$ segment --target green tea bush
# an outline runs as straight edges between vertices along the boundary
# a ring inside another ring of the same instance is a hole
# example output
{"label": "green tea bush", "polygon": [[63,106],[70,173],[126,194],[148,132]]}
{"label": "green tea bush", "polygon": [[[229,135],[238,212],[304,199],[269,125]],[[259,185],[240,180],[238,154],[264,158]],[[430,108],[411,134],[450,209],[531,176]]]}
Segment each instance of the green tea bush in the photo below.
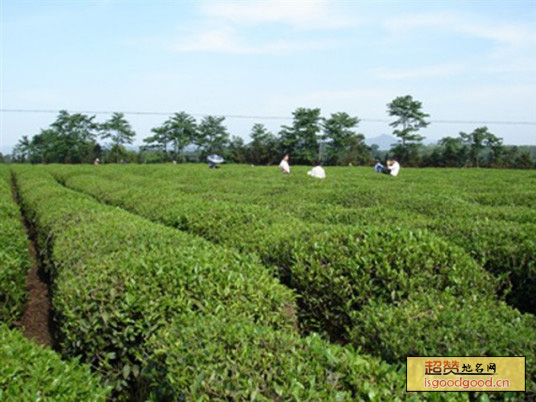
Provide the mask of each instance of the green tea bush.
{"label": "green tea bush", "polygon": [[22,315],[23,308],[27,298],[25,287],[25,278],[30,266],[28,251],[28,240],[22,225],[20,212],[12,197],[10,181],[10,173],[7,167],[0,166],[0,320],[11,325]]}
{"label": "green tea bush", "polygon": [[[302,316],[306,321],[317,322],[318,327],[339,333],[348,322],[346,313],[342,317],[327,310],[337,310],[348,303],[352,306],[347,312],[360,306],[347,291],[343,296],[331,295],[336,302],[325,303],[323,298],[317,300],[308,287],[313,283],[317,290],[314,294],[324,294],[325,278],[342,281],[341,286],[348,288],[362,290],[363,277],[358,281],[359,273],[347,273],[364,260],[368,267],[367,272],[373,270],[376,264],[388,263],[391,271],[402,269],[410,270],[405,275],[415,275],[422,259],[431,267],[435,264],[446,272],[467,272],[463,275],[482,275],[482,270],[460,250],[450,246],[430,234],[423,235],[419,230],[398,230],[400,224],[434,227],[430,219],[420,219],[414,214],[401,215],[397,211],[382,207],[356,209],[340,219],[348,223],[348,216],[357,217],[355,223],[372,227],[362,235],[368,238],[368,242],[355,242],[353,248],[337,244],[337,235],[345,236],[348,229],[342,229],[332,239],[330,234],[315,240],[314,230],[329,232],[330,228],[307,229],[312,226],[284,213],[280,213],[256,206],[238,203],[207,201],[197,195],[185,194],[167,189],[159,183],[151,184],[148,178],[127,176],[122,182],[86,175],[77,175],[67,179],[66,184],[96,196],[101,199],[167,225],[191,232],[214,242],[243,251],[252,251],[260,255],[267,266],[276,265],[283,267],[279,274],[284,283],[297,290],[301,297],[300,302],[304,308]],[[299,275],[309,268],[293,266],[295,255],[301,253],[312,257],[308,264],[315,267],[314,272],[325,272],[317,277],[310,273],[309,284],[304,286]],[[333,258],[342,260],[333,264],[345,265],[339,276],[323,267],[334,265],[325,261]],[[340,208],[327,209],[328,220],[335,220]],[[424,281],[441,279],[432,269]],[[446,254],[436,253],[433,244],[441,244],[440,250],[451,250]],[[312,244],[320,245],[318,255],[308,249]],[[458,288],[466,280],[461,275],[455,284]],[[373,224],[385,224],[386,230],[380,230]],[[296,249],[284,249],[290,244],[296,244]],[[406,268],[391,268],[397,262]],[[365,298],[370,296],[370,291],[363,291]],[[126,184],[130,179],[135,186]],[[318,207],[316,214],[320,214],[322,209]],[[484,281],[492,280],[486,276]]]}
{"label": "green tea bush", "polygon": [[351,349],[329,344],[316,335],[301,339],[292,333],[274,332],[272,329],[226,315],[191,316],[178,317],[166,330],[155,333],[150,342],[156,352],[151,356],[146,367],[146,378],[153,387],[150,400],[168,400],[179,396],[185,400],[339,400],[343,401],[360,400],[404,400],[408,396],[405,392],[405,372],[403,368],[397,369],[372,358],[360,355]]}
{"label": "green tea bush", "polygon": [[167,324],[171,318],[189,311],[215,312],[222,310],[233,316],[246,318],[252,322],[290,331],[294,324],[292,313],[294,303],[292,293],[267,274],[255,257],[216,247],[203,240],[160,225],[156,225],[118,209],[100,205],[87,197],[63,188],[44,172],[17,170],[17,180],[24,208],[46,246],[47,260],[55,281],[53,305],[57,315],[62,350],[68,356],[81,355],[82,359],[106,374],[107,380],[122,392],[138,378],[142,361],[140,357],[146,349],[146,340],[151,334]]}
{"label": "green tea bush", "polygon": [[518,308],[527,312],[536,313],[536,257],[536,225],[531,223],[523,224],[504,221],[465,219],[460,219],[447,222],[434,221],[426,225],[432,230],[451,242],[461,246],[490,272],[506,281],[506,286],[511,288],[507,296],[508,302]]}
{"label": "green tea bush", "polygon": [[397,303],[416,294],[433,290],[449,290],[459,295],[469,295],[477,293],[494,293],[495,282],[492,277],[459,248],[452,246],[428,232],[401,228],[381,229],[374,227],[350,228],[346,226],[319,226],[306,226],[301,231],[291,231],[275,237],[261,255],[264,263],[279,267],[281,274],[300,295],[305,295],[299,300],[303,309],[302,313],[307,315],[307,322],[317,322],[316,330],[326,329],[331,334],[342,334],[354,325],[351,318],[354,311],[358,310],[370,300]]}
{"label": "green tea bush", "polygon": [[404,398],[404,373],[373,358],[361,356],[347,348],[330,346],[316,336],[303,341],[293,329],[293,296],[269,276],[254,256],[216,247],[205,241],[162,226],[153,224],[118,209],[100,205],[58,185],[49,177],[38,172],[16,172],[25,210],[30,212],[37,230],[46,232],[55,281],[54,303],[62,333],[61,344],[67,354],[78,354],[107,376],[106,380],[122,391],[130,384],[129,394],[124,392],[119,397],[153,398],[159,400],[233,398],[270,399],[278,396],[282,399],[323,397],[347,400],[389,397],[400,400]]}
{"label": "green tea bush", "polygon": [[102,385],[100,375],[90,372],[90,367],[79,363],[78,359],[63,361],[59,355],[50,349],[44,348],[27,339],[17,330],[11,330],[4,324],[0,324],[0,401],[106,401],[110,396],[110,388]]}
{"label": "green tea bush", "polygon": [[285,214],[275,214],[267,208],[253,205],[235,204],[226,202],[205,200],[201,197],[178,193],[173,190],[167,190],[158,185],[149,185],[146,179],[137,187],[125,183],[88,175],[78,175],[67,178],[65,182],[68,187],[85,192],[94,196],[100,200],[123,208],[152,220],[160,222],[168,226],[183,230],[202,237],[212,242],[234,248],[240,251],[251,251],[250,243],[257,243],[256,239],[251,237],[253,233],[261,234],[268,231],[273,224],[284,222],[290,226],[299,225],[300,221]]}
{"label": "green tea bush", "polygon": [[[71,177],[66,184],[153,220],[194,233],[219,244],[257,253],[267,267],[274,267],[278,276],[299,294],[300,315],[304,329],[328,332],[334,339],[352,342],[357,347],[366,347],[357,331],[364,321],[362,313],[372,303],[390,308],[411,303],[421,294],[442,292],[460,300],[459,310],[477,316],[471,303],[479,297],[484,297],[488,306],[501,305],[495,298],[498,286],[508,279],[513,287],[509,300],[516,294],[526,306],[532,299],[530,291],[517,292],[525,286],[531,286],[532,270],[523,271],[534,264],[533,243],[529,230],[534,215],[522,205],[528,224],[519,226],[519,219],[513,219],[518,207],[501,204],[501,208],[508,208],[507,213],[493,217],[489,208],[484,211],[471,204],[472,183],[465,182],[460,186],[453,171],[424,174],[428,193],[421,194],[424,188],[411,178],[396,181],[377,175],[370,179],[370,184],[385,186],[386,192],[377,187],[368,189],[345,187],[339,182],[330,188],[318,183],[310,186],[305,178],[280,178],[267,182],[251,181],[252,191],[241,193],[246,186],[233,184],[239,179],[232,172],[209,179],[191,167],[182,177],[179,170],[164,169],[164,177],[158,178],[158,168],[137,167],[122,174],[99,171],[98,177]],[[497,330],[490,327],[481,335],[490,342],[489,350],[527,350],[531,345],[523,342],[520,347],[499,342],[491,331],[506,334],[517,319],[506,307],[501,307],[502,320],[496,323]],[[449,344],[453,342],[445,331],[438,331],[438,344]],[[533,325],[524,318],[519,333],[527,334]],[[465,331],[473,333],[484,329],[473,320]],[[458,339],[454,347],[465,351],[463,340]],[[321,222],[346,225],[313,225],[316,219]],[[496,279],[482,268],[482,264],[501,279]],[[425,300],[416,299],[415,306],[426,305]],[[469,225],[458,226],[463,218]],[[173,183],[164,185],[168,177]]]}
{"label": "green tea bush", "polygon": [[421,293],[396,305],[372,300],[355,315],[356,324],[351,331],[350,337],[353,344],[362,346],[364,350],[381,356],[389,362],[404,361],[407,356],[526,356],[526,374],[528,395],[536,396],[536,317],[530,314],[523,314],[509,306],[484,295],[472,299],[456,297],[449,293],[430,292],[425,294]]}

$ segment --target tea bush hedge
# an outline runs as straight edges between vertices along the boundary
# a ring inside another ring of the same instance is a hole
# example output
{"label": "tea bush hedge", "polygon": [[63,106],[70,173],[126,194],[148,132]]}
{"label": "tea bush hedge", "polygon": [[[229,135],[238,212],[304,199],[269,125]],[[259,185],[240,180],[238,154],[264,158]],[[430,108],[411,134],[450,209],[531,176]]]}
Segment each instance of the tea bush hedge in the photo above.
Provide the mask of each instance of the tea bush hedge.
{"label": "tea bush hedge", "polygon": [[18,330],[11,330],[4,324],[0,324],[0,400],[5,401],[107,401],[110,396],[110,388],[102,385],[100,375],[92,373],[89,366],[80,364],[76,359],[63,362],[58,354],[50,349],[41,347],[34,342],[25,338]]}
{"label": "tea bush hedge", "polygon": [[[187,231],[218,244],[223,244],[228,247],[233,247],[240,251],[249,250],[249,242],[256,242],[251,237],[251,233],[261,233],[269,230],[271,225],[284,222],[291,226],[301,224],[299,220],[293,218],[287,214],[275,214],[267,208],[253,205],[238,204],[222,201],[213,201],[178,192],[172,187],[165,187],[159,183],[151,183],[150,179],[126,176],[123,181],[115,181],[105,178],[87,174],[65,176],[58,176],[69,187],[91,195],[104,202],[121,207],[147,218],[181,230]],[[57,171],[53,170],[52,174],[57,175]]]}
{"label": "tea bush hedge", "polygon": [[383,226],[404,226],[429,229],[448,241],[462,247],[493,274],[504,278],[512,290],[507,297],[508,302],[523,311],[535,313],[533,293],[536,285],[536,239],[533,234],[536,230],[535,191],[529,187],[536,182],[527,172],[447,169],[421,169],[408,171],[408,178],[386,181],[384,177],[362,169],[331,168],[333,173],[328,181],[310,181],[301,170],[291,181],[284,181],[269,168],[225,168],[229,171],[202,175],[191,166],[180,167],[168,166],[160,168],[154,167],[133,166],[123,172],[116,169],[98,172],[113,180],[137,180],[136,185],[142,186],[149,181],[159,186],[173,185],[173,193],[188,194],[196,200],[205,198],[233,203],[237,206],[243,204],[269,207],[280,216],[290,216],[310,222],[335,224]]}
{"label": "tea bush hedge", "polygon": [[27,298],[25,287],[25,278],[30,266],[28,251],[28,240],[21,222],[21,216],[18,207],[14,201],[11,189],[11,179],[10,172],[6,166],[0,166],[0,320],[12,326],[21,315]]}
{"label": "tea bush hedge", "polygon": [[148,363],[146,377],[150,382],[159,384],[158,393],[152,392],[152,400],[166,400],[178,395],[187,400],[339,400],[344,401],[357,400],[406,399],[404,367],[397,369],[378,360],[362,356],[351,349],[329,344],[316,334],[301,340],[292,333],[275,332],[267,327],[256,325],[246,320],[219,314],[200,317],[193,316],[182,316],[173,321],[169,328],[154,335],[150,341],[155,351]]}
{"label": "tea bush hedge", "polygon": [[447,291],[462,297],[470,297],[476,294],[494,294],[495,280],[459,248],[450,245],[429,232],[398,227],[387,230],[374,227],[360,227],[310,225],[301,230],[290,231],[280,235],[269,241],[271,247],[265,247],[261,257],[265,263],[279,268],[282,275],[299,294],[306,295],[299,300],[309,318],[307,322],[317,323],[315,330],[326,329],[333,334],[343,334],[355,325],[352,315],[370,300],[398,303],[417,294],[434,290]]}
{"label": "tea bush hedge", "polygon": [[[196,194],[186,194],[163,188],[159,182],[152,184],[149,178],[126,176],[126,181],[116,181],[88,175],[72,176],[66,180],[66,184],[141,214],[172,226],[187,230],[224,245],[254,252],[260,256],[265,265],[277,267],[277,273],[283,282],[299,293],[301,323],[307,330],[326,331],[336,339],[345,339],[357,322],[353,317],[370,299],[396,304],[417,294],[434,290],[445,291],[462,298],[470,298],[480,294],[493,299],[498,282],[460,248],[427,231],[398,225],[382,228],[372,225],[355,227],[331,225],[312,225],[286,215],[274,213],[270,216],[266,211],[257,207],[236,203],[208,201],[202,199]],[[142,187],[146,192],[146,197],[135,196]],[[132,180],[137,186],[131,187],[127,180]],[[264,211],[249,215],[246,211]]]}
{"label": "tea bush hedge", "polygon": [[465,218],[463,219],[452,219],[444,222],[436,221],[424,225],[447,240],[462,247],[477,261],[485,268],[496,276],[503,278],[503,287],[511,288],[507,298],[508,302],[526,312],[536,313],[536,265],[536,225],[531,223],[520,224],[514,222]]}
{"label": "tea bush hedge", "polygon": [[396,305],[372,300],[356,314],[355,319],[358,324],[354,326],[351,335],[352,343],[362,346],[364,350],[378,354],[387,361],[391,362],[404,360],[406,356],[526,356],[526,388],[528,401],[536,396],[536,317],[531,314],[523,314],[502,302],[498,302],[483,295],[475,296],[471,299],[463,299],[448,293],[429,292],[417,295]]}
{"label": "tea bush hedge", "polygon": [[[267,267],[274,268],[277,275],[299,293],[300,313],[308,330],[326,330],[336,339],[344,339],[375,354],[388,356],[375,341],[387,328],[378,329],[365,320],[365,311],[373,318],[371,305],[403,316],[405,306],[414,306],[412,312],[421,304],[426,311],[427,301],[419,295],[444,293],[442,297],[451,298],[450,311],[460,313],[451,317],[462,320],[464,311],[470,318],[485,314],[475,301],[481,298],[492,312],[496,310],[501,318],[494,325],[479,325],[476,319],[466,322],[460,332],[469,337],[452,339],[445,328],[454,318],[438,320],[437,342],[430,345],[431,349],[442,351],[442,345],[452,345],[455,350],[472,350],[482,338],[489,341],[488,350],[505,350],[514,354],[519,350],[531,350],[533,322],[500,302],[495,295],[500,280],[509,280],[514,285],[508,301],[515,303],[514,294],[524,303],[530,303],[531,270],[522,271],[534,263],[533,246],[534,238],[530,234],[532,214],[525,203],[514,206],[498,203],[506,212],[494,218],[490,207],[482,212],[471,197],[471,187],[459,194],[459,184],[450,182],[435,184],[432,175],[426,184],[441,197],[418,194],[421,187],[409,181],[391,181],[387,193],[374,189],[360,191],[338,184],[329,189],[318,183],[309,185],[304,179],[285,178],[285,182],[266,182],[251,179],[250,172],[243,185],[236,185],[237,177],[230,171],[211,178],[188,166],[184,175],[178,169],[165,168],[160,178],[158,169],[137,166],[120,171],[112,168],[98,170],[93,174],[75,174],[68,169],[53,167],[51,172],[68,186],[93,195],[105,202],[122,207],[153,220],[194,233],[219,244],[256,253]],[[519,206],[529,222],[519,230],[519,218],[513,217]],[[316,225],[311,222],[324,213],[330,225]],[[502,342],[494,333],[512,336],[512,343]],[[469,226],[455,227],[463,220],[478,224],[470,231]],[[482,269],[482,264],[501,279],[497,280]],[[384,176],[376,175],[370,182],[384,180]],[[318,203],[311,214],[307,210],[314,202]],[[394,331],[402,331],[405,325],[402,321]],[[418,340],[425,328],[416,328]],[[396,196],[407,185],[403,197]],[[502,259],[510,259],[511,263],[503,264]],[[482,321],[492,322],[488,315]],[[298,205],[294,214],[291,205]],[[480,236],[480,241],[469,241]],[[282,209],[270,211],[274,206]],[[341,192],[330,193],[335,188]]]}
{"label": "tea bush hedge", "polygon": [[[389,395],[401,401],[405,396],[403,370],[382,363],[377,359],[359,355],[346,348],[335,348],[324,341],[303,340],[293,328],[293,295],[269,276],[254,256],[216,247],[203,240],[145,220],[118,209],[101,205],[85,196],[63,188],[44,172],[17,169],[16,177],[24,207],[42,238],[55,279],[54,302],[61,333],[61,345],[66,355],[79,355],[83,361],[91,363],[115,389],[117,398],[190,399],[207,400],[219,395],[239,398],[245,395],[267,400],[275,395],[302,400],[313,395],[349,400],[359,395],[364,399],[374,399],[378,395]],[[249,380],[237,379],[236,373],[251,373]],[[312,358],[319,353],[323,358]]]}
{"label": "tea bush hedge", "polygon": [[87,197],[63,188],[44,172],[22,171],[16,173],[23,206],[40,236],[55,283],[53,304],[57,315],[63,351],[68,355],[80,355],[102,372],[121,390],[138,375],[141,363],[139,357],[148,336],[169,321],[171,317],[190,310],[203,312],[224,309],[231,315],[248,317],[252,322],[289,330],[293,325],[293,317],[287,312],[293,310],[293,295],[267,274],[254,257],[215,247],[205,241],[147,221],[117,209],[100,205]]}

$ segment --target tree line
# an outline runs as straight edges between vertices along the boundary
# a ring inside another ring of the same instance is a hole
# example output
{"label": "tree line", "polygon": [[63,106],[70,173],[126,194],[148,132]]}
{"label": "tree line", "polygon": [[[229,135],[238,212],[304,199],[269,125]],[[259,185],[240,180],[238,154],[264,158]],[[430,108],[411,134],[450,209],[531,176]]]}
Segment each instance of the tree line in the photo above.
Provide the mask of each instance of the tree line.
{"label": "tree line", "polygon": [[18,142],[8,160],[12,162],[47,163],[91,163],[97,158],[107,163],[132,162],[136,163],[189,162],[203,162],[209,154],[220,154],[229,162],[262,165],[278,164],[283,154],[289,153],[294,164],[309,164],[318,159],[325,165],[367,165],[392,156],[406,166],[535,168],[536,162],[530,150],[504,145],[503,140],[489,131],[487,127],[479,127],[470,133],[460,132],[457,137],[444,137],[436,145],[423,145],[424,137],[418,132],[429,125],[429,115],[423,112],[422,103],[407,95],[396,98],[387,105],[387,113],[394,119],[390,124],[397,141],[388,151],[380,151],[376,145],[368,146],[362,133],[358,133],[359,118],[344,112],[333,113],[328,117],[322,117],[320,108],[297,108],[293,113],[292,124],[282,126],[277,134],[270,132],[263,124],[255,123],[250,130],[251,141],[247,143],[240,136],[231,136],[224,123],[226,117],[205,115],[199,122],[191,115],[183,111],[174,114],[159,126],[151,129],[151,135],[143,139],[144,144],[136,151],[127,149],[137,136],[123,113],[113,113],[110,119],[102,123],[95,122],[95,117],[79,113],[71,114],[64,110],[60,111],[56,120],[48,127],[32,137],[24,136]]}

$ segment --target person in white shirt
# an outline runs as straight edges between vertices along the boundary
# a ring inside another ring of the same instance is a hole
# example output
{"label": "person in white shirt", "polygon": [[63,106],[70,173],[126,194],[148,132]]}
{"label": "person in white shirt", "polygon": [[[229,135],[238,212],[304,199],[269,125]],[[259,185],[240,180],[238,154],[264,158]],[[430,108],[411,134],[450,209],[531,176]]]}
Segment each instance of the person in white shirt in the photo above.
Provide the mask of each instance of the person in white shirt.
{"label": "person in white shirt", "polygon": [[280,169],[283,174],[290,174],[290,167],[288,162],[289,158],[289,154],[285,154],[279,165]]}
{"label": "person in white shirt", "polygon": [[400,169],[400,165],[396,160],[392,159],[391,161],[390,170],[390,175],[393,176],[397,176],[399,173]]}
{"label": "person in white shirt", "polygon": [[326,174],[324,170],[321,165],[320,161],[316,161],[315,163],[315,167],[308,171],[307,174],[312,177],[323,179],[326,177]]}
{"label": "person in white shirt", "polygon": [[396,160],[391,158],[387,160],[387,166],[388,167],[383,170],[382,169],[382,173],[388,174],[395,177],[399,174],[400,169],[400,165]]}

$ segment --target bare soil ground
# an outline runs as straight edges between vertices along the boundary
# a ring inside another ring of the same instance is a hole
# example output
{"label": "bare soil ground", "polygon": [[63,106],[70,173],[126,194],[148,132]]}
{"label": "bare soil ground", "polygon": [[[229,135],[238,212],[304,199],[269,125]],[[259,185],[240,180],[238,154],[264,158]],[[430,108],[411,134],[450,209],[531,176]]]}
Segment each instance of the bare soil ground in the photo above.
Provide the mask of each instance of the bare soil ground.
{"label": "bare soil ground", "polygon": [[52,318],[51,313],[51,305],[47,280],[41,272],[35,250],[34,246],[31,241],[29,247],[29,252],[32,259],[32,266],[28,273],[25,283],[28,294],[28,300],[20,323],[23,333],[27,338],[35,340],[39,344],[51,347],[53,346],[53,339],[51,327]]}
{"label": "bare soil ground", "polygon": [[[27,275],[25,283],[28,294],[28,300],[21,318],[17,324],[27,339],[32,339],[39,344],[50,347],[54,347],[53,324],[53,317],[51,309],[51,302],[48,277],[44,272],[39,262],[39,258],[28,223],[22,216],[21,221],[30,241],[29,242],[28,251],[31,263],[31,267]],[[19,205],[16,188],[13,184],[12,190],[14,199]]]}

